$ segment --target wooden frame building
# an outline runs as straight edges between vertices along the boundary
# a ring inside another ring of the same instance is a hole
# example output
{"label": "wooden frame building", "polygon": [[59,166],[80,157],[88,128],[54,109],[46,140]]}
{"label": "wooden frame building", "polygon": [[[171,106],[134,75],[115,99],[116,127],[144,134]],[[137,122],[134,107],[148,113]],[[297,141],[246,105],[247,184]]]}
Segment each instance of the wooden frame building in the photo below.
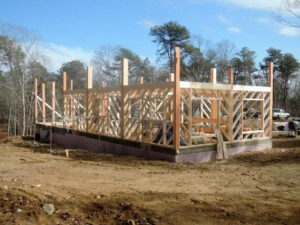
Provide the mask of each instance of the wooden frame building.
{"label": "wooden frame building", "polygon": [[[70,81],[70,88],[67,90],[67,74],[63,72],[63,112],[55,112],[55,83],[52,84],[52,106],[47,106],[52,112],[50,121],[46,122],[45,97],[45,85],[42,83],[42,99],[38,95],[38,85],[35,79],[35,89],[35,114],[39,137],[45,137],[50,127],[57,135],[56,142],[68,146],[68,140],[63,141],[59,135],[75,135],[92,139],[90,148],[87,140],[85,146],[71,144],[71,147],[82,147],[96,151],[126,154],[131,154],[130,151],[136,151],[136,155],[147,154],[155,152],[150,158],[166,159],[170,161],[197,162],[207,161],[215,158],[217,145],[216,130],[220,133],[228,148],[229,154],[239,152],[243,150],[260,149],[271,147],[272,127],[272,97],[273,63],[269,67],[269,87],[236,85],[233,84],[233,69],[228,69],[228,84],[218,84],[216,69],[211,69],[211,83],[204,83],[180,81],[180,49],[175,47],[174,74],[170,74],[170,78],[165,82],[144,84],[142,77],[139,84],[128,85],[128,59],[123,59],[122,68],[121,85],[116,87],[93,87],[92,80],[92,68],[88,66],[87,79],[87,88],[83,90],[73,90],[73,80]],[[93,144],[97,138],[99,142],[96,148]],[[164,153],[173,157],[163,157]],[[38,105],[39,101],[42,106],[40,111]],[[43,114],[39,118],[39,112]],[[123,150],[129,147],[133,149]],[[118,151],[114,152],[115,147]]]}

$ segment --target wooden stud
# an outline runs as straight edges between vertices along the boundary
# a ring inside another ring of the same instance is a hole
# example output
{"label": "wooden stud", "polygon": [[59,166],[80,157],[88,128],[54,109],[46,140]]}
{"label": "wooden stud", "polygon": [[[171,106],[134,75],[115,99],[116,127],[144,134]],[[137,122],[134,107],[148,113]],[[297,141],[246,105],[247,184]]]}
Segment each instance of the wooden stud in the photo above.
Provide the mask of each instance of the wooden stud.
{"label": "wooden stud", "polygon": [[122,80],[121,82],[122,86],[128,85],[128,59],[124,58],[123,57],[122,66]]}
{"label": "wooden stud", "polygon": [[272,123],[273,117],[273,69],[274,67],[273,62],[270,62],[269,65],[269,87],[271,88],[270,97],[270,110],[269,114],[270,120],[270,125],[269,132],[268,136],[271,137],[272,137],[272,131],[273,123],[272,125],[273,121]]}
{"label": "wooden stud", "polygon": [[217,73],[216,75],[217,71],[216,73],[216,68],[211,68],[210,75],[210,82],[213,84],[217,84]]}
{"label": "wooden stud", "polygon": [[92,71],[92,67],[88,66],[87,69],[87,89],[92,89],[93,87],[93,82]]}
{"label": "wooden stud", "polygon": [[63,94],[62,92],[63,98],[63,126],[64,128],[66,124],[66,120],[67,110],[68,107],[67,106],[67,100],[65,94],[66,89],[67,91],[67,76],[66,72],[63,72]]}
{"label": "wooden stud", "polygon": [[234,103],[233,96],[233,85],[234,77],[233,68],[229,68],[228,71],[228,82],[231,86],[231,88],[229,96],[228,113],[228,119],[229,119],[228,123],[228,127],[229,141],[233,141],[233,107]]}
{"label": "wooden stud", "polygon": [[[71,121],[73,122],[74,116],[73,105],[74,107],[74,95],[72,94],[70,98],[70,111],[69,109]],[[70,90],[73,90],[73,80],[70,80]]]}
{"label": "wooden stud", "polygon": [[38,83],[37,78],[35,78],[34,83],[34,89],[35,99],[34,97],[35,105],[35,122],[39,121],[38,120],[38,97],[37,99],[38,93]]}
{"label": "wooden stud", "polygon": [[188,132],[189,130],[188,141],[189,145],[192,145],[192,116],[193,112],[192,103],[192,89],[187,89],[189,90],[188,95],[188,119],[189,117],[188,126]]}
{"label": "wooden stud", "polygon": [[46,114],[45,99],[45,83],[42,83],[42,111],[43,123],[46,124]]}
{"label": "wooden stud", "polygon": [[[211,100],[211,118],[216,119],[217,119],[217,114],[218,114],[217,112],[218,104],[216,100]],[[213,85],[217,84],[217,79],[216,74],[217,76],[216,72],[216,68],[212,68],[211,70],[211,74],[210,79],[211,77],[211,82]]]}
{"label": "wooden stud", "polygon": [[67,89],[67,76],[66,72],[63,72],[63,91],[66,91]]}
{"label": "wooden stud", "polygon": [[174,82],[174,73],[170,73],[169,76],[169,77],[168,81],[173,82]]}
{"label": "wooden stud", "polygon": [[[103,110],[102,109],[103,116],[107,116],[107,103],[108,103],[107,99],[104,99],[103,102],[103,108],[102,106]],[[102,81],[102,88],[105,88],[105,83],[106,82]]]}
{"label": "wooden stud", "polygon": [[180,49],[179,47],[175,47],[174,64],[175,77],[174,80],[174,114],[173,137],[174,149],[178,150],[180,147]]}
{"label": "wooden stud", "polygon": [[89,121],[90,121],[89,117],[91,116],[91,108],[92,102],[90,102],[89,89],[92,89],[93,85],[92,68],[93,67],[88,66],[87,69],[87,80],[86,97],[86,106],[85,110],[86,122],[86,132],[89,132],[89,128],[90,124]]}
{"label": "wooden stud", "polygon": [[55,95],[55,82],[52,82],[52,126],[55,126],[55,108],[56,104]]}
{"label": "wooden stud", "polygon": [[124,86],[127,86],[128,84],[128,59],[124,58],[123,57],[122,64],[122,69],[121,86],[121,113],[120,117],[121,131],[121,138],[124,139],[125,135],[124,130],[125,132],[125,123],[126,119],[125,117],[129,116],[130,115],[126,114],[128,112],[127,108],[128,104],[125,105],[125,102],[127,102]]}

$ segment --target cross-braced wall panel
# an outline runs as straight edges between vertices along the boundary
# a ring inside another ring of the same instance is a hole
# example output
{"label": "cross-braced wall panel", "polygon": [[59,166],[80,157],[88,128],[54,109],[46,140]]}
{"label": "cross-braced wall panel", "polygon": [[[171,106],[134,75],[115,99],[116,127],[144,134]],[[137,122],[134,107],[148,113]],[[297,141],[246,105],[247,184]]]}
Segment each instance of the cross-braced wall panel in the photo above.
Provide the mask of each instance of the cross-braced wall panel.
{"label": "cross-braced wall panel", "polygon": [[173,105],[174,98],[173,89],[173,83],[164,83],[164,85],[160,84],[154,85],[140,85],[135,87],[133,86],[124,86],[124,139],[171,146],[173,145],[173,125],[174,121],[173,110],[174,112]]}

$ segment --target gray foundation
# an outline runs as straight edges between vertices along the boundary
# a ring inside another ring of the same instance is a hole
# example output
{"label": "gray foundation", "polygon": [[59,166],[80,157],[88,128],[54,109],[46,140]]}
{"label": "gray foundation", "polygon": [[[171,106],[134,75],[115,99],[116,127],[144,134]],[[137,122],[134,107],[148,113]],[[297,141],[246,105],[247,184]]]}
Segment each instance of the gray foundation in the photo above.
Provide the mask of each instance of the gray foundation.
{"label": "gray foundation", "polygon": [[[198,163],[210,161],[216,159],[216,145],[200,146],[175,150],[171,148],[120,139],[111,137],[101,136],[86,133],[74,131],[56,127],[51,128],[37,123],[36,137],[42,140],[49,140],[50,136],[50,131],[52,128],[52,142],[67,148],[76,148],[85,149],[92,152],[126,155],[140,157],[151,160],[165,160],[171,162],[179,162]],[[272,148],[272,139],[256,139],[254,140],[250,140],[238,142],[227,143],[228,154],[231,155],[246,151],[260,151],[268,148]]]}

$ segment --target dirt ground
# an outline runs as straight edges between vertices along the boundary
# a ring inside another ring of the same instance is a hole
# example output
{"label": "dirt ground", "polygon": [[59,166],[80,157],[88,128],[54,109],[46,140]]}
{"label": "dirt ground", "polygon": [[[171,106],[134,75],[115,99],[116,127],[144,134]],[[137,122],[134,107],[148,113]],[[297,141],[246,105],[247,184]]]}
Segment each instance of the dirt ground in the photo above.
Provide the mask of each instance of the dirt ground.
{"label": "dirt ground", "polygon": [[[148,161],[126,156],[118,156],[106,154],[93,154],[78,150],[71,150],[69,159],[65,156],[64,149],[54,145],[52,154],[49,153],[49,145],[40,143],[35,144],[35,154],[32,148],[32,141],[18,138],[0,140],[0,224],[85,224],[176,224],[180,225],[203,224],[300,224],[300,146],[300,139],[287,139],[279,136],[274,143],[274,148],[263,152],[247,153],[236,155],[225,162],[211,162],[197,165],[187,164],[179,164],[157,161]],[[47,215],[41,207],[46,203],[54,203],[55,211],[53,215]]]}

